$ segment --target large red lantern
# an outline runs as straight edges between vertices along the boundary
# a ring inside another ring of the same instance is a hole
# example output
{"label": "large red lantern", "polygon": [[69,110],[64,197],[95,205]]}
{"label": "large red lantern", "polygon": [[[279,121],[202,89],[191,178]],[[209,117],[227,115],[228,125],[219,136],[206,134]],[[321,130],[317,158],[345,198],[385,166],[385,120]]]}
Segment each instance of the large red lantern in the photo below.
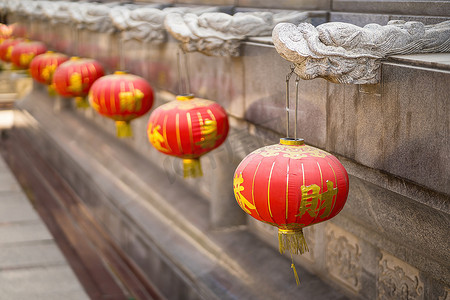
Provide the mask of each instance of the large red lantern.
{"label": "large red lantern", "polygon": [[102,67],[96,60],[76,57],[72,57],[70,60],[63,63],[57,68],[53,75],[53,82],[56,92],[62,96],[67,97],[75,97],[76,103],[78,107],[89,107],[89,103],[84,99],[88,94],[90,88],[95,81],[104,75],[104,72]]}
{"label": "large red lantern", "polygon": [[114,74],[105,76],[97,80],[92,86],[89,92],[89,103],[99,113],[116,121],[117,137],[125,137],[132,136],[130,121],[147,113],[150,109],[153,103],[153,91],[149,83],[141,77],[135,75],[127,74],[123,72],[115,72]]}
{"label": "large red lantern", "polygon": [[11,55],[11,61],[16,68],[23,69],[28,69],[32,59],[36,56],[43,53],[47,51],[45,44],[38,42],[26,41],[19,43],[14,46]]}
{"label": "large red lantern", "polygon": [[327,152],[304,144],[303,139],[280,139],[280,144],[264,147],[253,152],[243,159],[237,168],[234,175],[234,191],[237,202],[244,211],[255,219],[279,228],[278,232],[280,252],[287,250],[292,254],[302,254],[308,250],[302,231],[304,227],[331,219],[341,211],[347,199],[349,188],[348,174],[337,158]]}
{"label": "large red lantern", "polygon": [[47,51],[46,53],[36,56],[32,61],[30,65],[30,73],[33,78],[37,81],[41,83],[49,86],[49,91],[51,94],[54,90],[52,83],[53,75],[57,67],[61,64],[69,59],[66,55],[59,53],[55,53],[51,51]]}
{"label": "large red lantern", "polygon": [[5,62],[11,62],[11,57],[12,51],[15,45],[19,44],[20,43],[24,41],[21,39],[15,39],[11,38],[9,39],[5,39],[0,45],[0,59],[4,61]]}
{"label": "large red lantern", "polygon": [[209,100],[196,98],[190,96],[177,96],[176,100],[165,104],[154,110],[150,116],[147,131],[150,142],[157,150],[165,154],[183,158],[184,173],[184,177],[196,177],[202,175],[200,163],[200,156],[218,147],[225,141],[229,128],[227,115],[224,109],[217,103]]}

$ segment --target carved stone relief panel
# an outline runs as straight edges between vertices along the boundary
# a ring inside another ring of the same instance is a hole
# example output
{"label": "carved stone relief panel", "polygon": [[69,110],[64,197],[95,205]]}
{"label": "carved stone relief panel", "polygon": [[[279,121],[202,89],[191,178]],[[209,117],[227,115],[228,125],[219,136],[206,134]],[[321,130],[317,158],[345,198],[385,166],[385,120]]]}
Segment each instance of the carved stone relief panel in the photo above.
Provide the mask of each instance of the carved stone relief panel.
{"label": "carved stone relief panel", "polygon": [[378,283],[378,295],[377,299],[382,300],[424,300],[424,285],[419,276],[419,271],[415,268],[395,257],[382,251],[382,258],[379,265]]}
{"label": "carved stone relief panel", "polygon": [[445,289],[443,295],[438,298],[438,300],[450,300],[450,287],[445,287]]}
{"label": "carved stone relief panel", "polygon": [[331,275],[355,292],[359,291],[361,287],[361,248],[359,244],[358,238],[342,229],[330,223],[328,223],[326,230],[327,245],[326,250],[326,265],[328,270]]}

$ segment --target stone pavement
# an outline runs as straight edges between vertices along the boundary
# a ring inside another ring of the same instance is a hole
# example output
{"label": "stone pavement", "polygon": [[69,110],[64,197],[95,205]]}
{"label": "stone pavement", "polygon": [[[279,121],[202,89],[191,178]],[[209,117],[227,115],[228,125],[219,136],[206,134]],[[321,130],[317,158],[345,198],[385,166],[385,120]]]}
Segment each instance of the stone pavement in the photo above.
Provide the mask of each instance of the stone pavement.
{"label": "stone pavement", "polygon": [[17,300],[26,299],[44,299],[48,300],[55,299],[73,299],[80,300],[89,298],[62,254],[44,223],[34,209],[3,159],[0,156],[0,299],[13,299]]}

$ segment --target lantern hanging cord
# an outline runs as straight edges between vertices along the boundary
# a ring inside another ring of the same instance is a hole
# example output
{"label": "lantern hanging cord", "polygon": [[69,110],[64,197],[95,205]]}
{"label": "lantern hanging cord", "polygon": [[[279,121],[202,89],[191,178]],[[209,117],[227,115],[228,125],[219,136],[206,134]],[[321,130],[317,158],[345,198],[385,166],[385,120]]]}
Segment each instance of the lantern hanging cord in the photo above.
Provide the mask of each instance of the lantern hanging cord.
{"label": "lantern hanging cord", "polygon": [[289,91],[289,84],[291,76],[294,74],[295,66],[291,64],[289,73],[286,76],[286,108],[285,106],[286,112],[286,136],[288,139],[290,134],[289,129],[289,102],[290,98]]}
{"label": "lantern hanging cord", "polygon": [[295,110],[294,133],[294,139],[297,140],[298,136],[297,137],[298,112],[298,107],[299,89],[299,84],[300,78],[297,74],[295,82],[296,86],[296,90],[295,105]]}
{"label": "lantern hanging cord", "polygon": [[[181,46],[181,44],[179,44],[179,48],[177,50],[177,56],[178,74],[179,90],[180,94],[190,94],[190,75],[188,62],[187,58],[187,54]],[[184,67],[183,69],[182,63],[182,59],[184,62]],[[182,53],[183,55],[179,54]],[[182,56],[183,58],[180,57]]]}

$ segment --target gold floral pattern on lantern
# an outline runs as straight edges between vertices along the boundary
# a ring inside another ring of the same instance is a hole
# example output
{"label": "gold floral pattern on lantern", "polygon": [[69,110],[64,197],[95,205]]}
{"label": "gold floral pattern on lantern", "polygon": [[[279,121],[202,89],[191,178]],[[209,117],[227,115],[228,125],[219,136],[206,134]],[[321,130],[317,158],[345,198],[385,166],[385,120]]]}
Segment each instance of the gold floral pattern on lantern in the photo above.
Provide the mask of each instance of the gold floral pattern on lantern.
{"label": "gold floral pattern on lantern", "polygon": [[283,153],[283,157],[294,159],[301,159],[309,156],[321,158],[331,155],[331,154],[325,151],[312,147],[304,145],[296,147],[287,147],[283,145],[273,145],[264,147],[253,152],[253,154],[258,154],[265,157],[270,157],[277,156]]}

